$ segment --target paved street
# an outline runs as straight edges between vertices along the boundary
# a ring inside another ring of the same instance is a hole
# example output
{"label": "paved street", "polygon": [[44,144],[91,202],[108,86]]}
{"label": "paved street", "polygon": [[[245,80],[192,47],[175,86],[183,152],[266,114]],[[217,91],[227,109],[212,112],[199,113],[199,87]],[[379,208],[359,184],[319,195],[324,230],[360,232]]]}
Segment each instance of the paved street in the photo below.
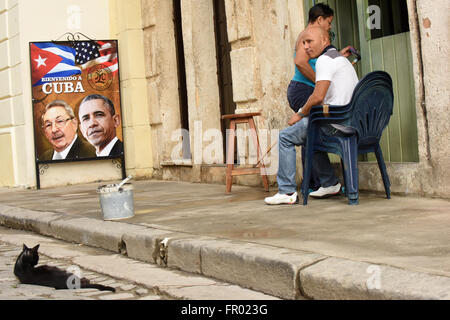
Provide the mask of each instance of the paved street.
{"label": "paved street", "polygon": [[[41,236],[28,232],[0,227],[0,300],[44,299],[71,300],[146,300],[201,299],[210,299],[219,300],[228,299],[257,300],[277,299],[267,295],[215,280],[183,272],[171,270],[157,266],[123,257],[105,250],[82,246]],[[79,269],[80,274],[95,283],[111,286],[117,289],[115,293],[93,289],[57,290],[48,287],[20,284],[17,278],[13,275],[13,270],[16,259],[22,250],[22,242],[31,247],[39,243],[40,260],[38,265],[47,264],[70,270]],[[163,286],[167,284],[167,290]]]}
{"label": "paved street", "polygon": [[[263,200],[267,193],[255,188],[235,186],[232,194],[225,194],[223,185],[151,180],[133,182],[134,190],[135,217],[117,221],[104,221],[97,192],[98,183],[34,190],[0,188],[0,225],[38,233],[46,237],[17,236],[14,244],[21,247],[25,237],[30,245],[41,243],[40,252],[54,258],[62,259],[99,273],[105,273],[114,278],[137,282],[148,288],[157,288],[169,296],[183,299],[269,299],[274,296],[285,299],[448,299],[450,290],[450,256],[448,252],[450,217],[448,200],[394,196],[388,201],[382,195],[363,193],[360,206],[348,206],[343,196],[322,200],[311,199],[307,206],[266,206]],[[57,244],[51,239],[59,239],[83,245],[65,249],[68,244]],[[77,252],[90,247],[103,248],[107,253]],[[243,287],[267,294],[259,298],[247,298],[256,291],[243,291]],[[131,264],[132,259],[148,262],[143,264]],[[368,279],[378,279],[374,287]],[[217,289],[211,297],[210,290],[213,286]],[[226,285],[212,279],[224,280]],[[0,235],[0,242],[6,236]]]}

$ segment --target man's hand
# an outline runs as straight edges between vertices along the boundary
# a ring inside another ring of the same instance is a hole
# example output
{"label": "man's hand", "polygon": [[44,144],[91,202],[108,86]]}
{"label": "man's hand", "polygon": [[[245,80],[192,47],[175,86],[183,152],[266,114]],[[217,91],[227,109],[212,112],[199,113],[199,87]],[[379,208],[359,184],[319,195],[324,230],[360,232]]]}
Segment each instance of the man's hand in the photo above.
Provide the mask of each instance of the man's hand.
{"label": "man's hand", "polygon": [[295,113],[295,114],[291,116],[290,120],[288,122],[289,126],[295,125],[294,124],[302,119],[302,115],[301,117],[298,113]]}
{"label": "man's hand", "polygon": [[348,46],[340,50],[340,52],[343,56],[347,58],[348,57],[352,54],[350,50],[351,46]]}
{"label": "man's hand", "polygon": [[[332,81],[326,80],[319,80],[316,84],[314,91],[305,104],[302,106],[301,111],[305,117],[308,116],[311,107],[317,105],[321,105],[327,93],[329,87]],[[300,114],[297,113],[293,114],[287,123],[291,126],[303,118]]]}

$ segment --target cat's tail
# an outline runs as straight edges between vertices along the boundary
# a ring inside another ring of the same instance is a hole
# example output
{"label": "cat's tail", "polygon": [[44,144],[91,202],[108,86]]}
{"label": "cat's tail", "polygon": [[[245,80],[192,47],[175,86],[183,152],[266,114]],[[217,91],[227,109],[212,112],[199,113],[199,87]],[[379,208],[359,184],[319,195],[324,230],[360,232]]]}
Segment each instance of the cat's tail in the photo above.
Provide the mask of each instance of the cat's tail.
{"label": "cat's tail", "polygon": [[84,278],[82,278],[81,281],[81,288],[94,288],[103,291],[110,291],[114,292],[116,291],[115,288],[109,286],[105,286],[105,285],[91,283],[88,279]]}
{"label": "cat's tail", "polygon": [[116,291],[115,288],[112,287],[99,284],[94,284],[90,283],[85,286],[82,287],[85,288],[94,288],[103,291],[110,291],[114,292]]}

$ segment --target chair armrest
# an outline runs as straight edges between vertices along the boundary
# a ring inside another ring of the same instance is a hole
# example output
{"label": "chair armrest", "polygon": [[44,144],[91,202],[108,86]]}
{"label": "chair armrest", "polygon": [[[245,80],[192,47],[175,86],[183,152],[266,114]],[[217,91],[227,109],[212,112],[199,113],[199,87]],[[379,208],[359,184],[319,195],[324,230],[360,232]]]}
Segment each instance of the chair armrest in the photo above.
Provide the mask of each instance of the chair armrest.
{"label": "chair armrest", "polygon": [[310,115],[315,114],[316,114],[322,117],[332,117],[345,113],[349,111],[349,105],[329,105],[325,104],[323,105],[313,106],[310,111]]}
{"label": "chair armrest", "polygon": [[351,110],[349,105],[321,105],[317,106],[312,106],[310,113],[310,122],[314,122],[318,120],[325,120],[325,122],[333,123],[336,122],[341,122],[348,119],[350,116],[350,110]]}

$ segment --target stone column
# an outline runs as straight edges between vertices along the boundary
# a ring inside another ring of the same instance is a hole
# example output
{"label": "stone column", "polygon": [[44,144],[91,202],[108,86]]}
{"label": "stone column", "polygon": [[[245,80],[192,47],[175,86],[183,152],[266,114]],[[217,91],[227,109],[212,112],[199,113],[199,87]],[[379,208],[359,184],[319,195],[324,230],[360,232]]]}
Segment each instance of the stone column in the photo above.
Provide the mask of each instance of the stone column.
{"label": "stone column", "polygon": [[205,0],[184,0],[182,4],[183,37],[186,68],[186,76],[188,99],[190,136],[192,157],[194,167],[204,164],[223,164],[223,151],[221,131],[221,119],[216,56],[213,3]]}
{"label": "stone column", "polygon": [[119,50],[122,102],[123,106],[122,110],[125,146],[125,152],[127,172],[138,178],[151,177],[153,170],[152,143],[149,108],[147,94],[147,86],[145,70],[144,46],[143,41],[144,36],[142,28],[141,8],[141,4],[140,0],[121,1],[119,0],[110,0],[110,9],[112,24],[112,34],[118,38],[119,42]]}
{"label": "stone column", "polygon": [[158,178],[162,178],[161,165],[165,163],[172,163],[171,154],[178,141],[172,141],[172,134],[181,127],[180,120],[178,89],[176,52],[174,32],[173,13],[173,5],[172,1],[162,0],[142,0],[142,19],[143,23],[145,66],[143,69],[147,83],[149,119],[152,129],[153,159],[153,165],[157,172]]}

